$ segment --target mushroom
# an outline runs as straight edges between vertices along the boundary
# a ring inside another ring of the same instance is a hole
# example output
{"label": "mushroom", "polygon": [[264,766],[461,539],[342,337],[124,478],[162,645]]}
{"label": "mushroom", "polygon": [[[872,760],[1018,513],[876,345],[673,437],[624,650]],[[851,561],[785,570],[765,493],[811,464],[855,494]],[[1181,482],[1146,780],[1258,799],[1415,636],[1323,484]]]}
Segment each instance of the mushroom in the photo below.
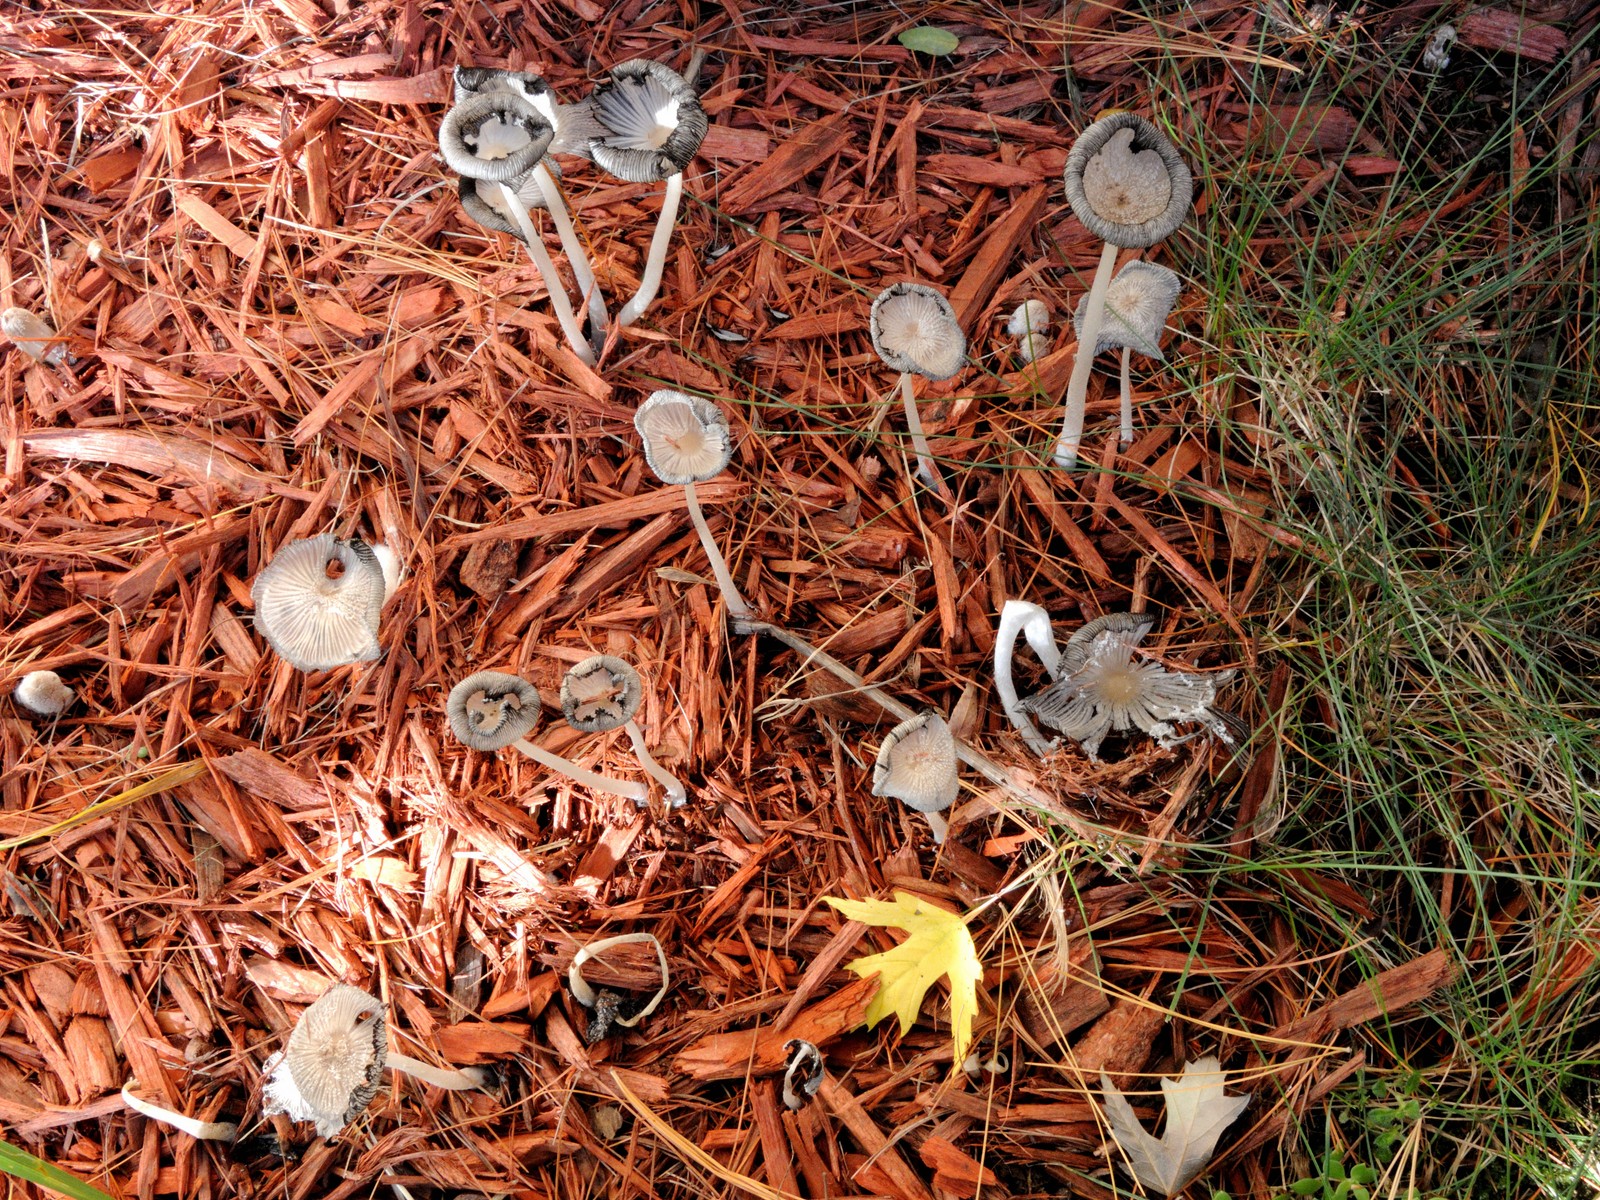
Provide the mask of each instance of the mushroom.
{"label": "mushroom", "polygon": [[[478,201],[509,218],[548,290],[553,309],[573,351],[589,366],[597,361],[592,346],[583,337],[568,297],[519,190],[530,179],[540,198],[560,201],[548,172],[536,171],[555,136],[551,122],[528,100],[514,90],[493,90],[470,96],[450,109],[440,126],[439,145],[446,164],[460,176],[475,181]],[[498,188],[500,203],[492,206],[483,201],[484,191]],[[469,211],[473,219],[485,224],[481,210]],[[580,271],[574,259],[574,276]]]}
{"label": "mushroom", "polygon": [[1171,235],[1187,214],[1193,193],[1190,171],[1172,143],[1149,121],[1132,113],[1120,111],[1101,116],[1075,141],[1067,157],[1064,174],[1067,199],[1081,223],[1105,243],[1087,300],[1079,345],[1067,391],[1063,429],[1053,456],[1056,465],[1070,470],[1076,463],[1084,421],[1088,377],[1104,316],[1105,301],[1119,247],[1147,247]]}
{"label": "mushroom", "polygon": [[389,1053],[384,1009],[379,998],[351,985],[334,984],[303,1012],[282,1051],[270,1057],[263,1067],[263,1114],[269,1116],[281,1113],[296,1121],[314,1121],[319,1136],[331,1138],[363,1111],[377,1091],[383,1067],[411,1075],[426,1083],[453,1091],[484,1088],[491,1076],[484,1068],[441,1069],[403,1055]]}
{"label": "mushroom", "polygon": [[[581,947],[574,956],[568,972],[568,986],[577,1002],[595,1013],[585,1037],[592,1043],[604,1037],[611,1023],[631,1029],[655,1010],[667,994],[670,982],[670,970],[664,949],[658,938],[651,933],[637,932],[604,938]],[[653,945],[656,952],[661,979],[660,986],[646,1005],[630,1017],[619,1015],[620,996],[604,987],[598,992],[584,979],[581,968],[584,962],[596,957],[604,950],[620,945],[646,943]]]}
{"label": "mushroom", "polygon": [[819,1049],[813,1042],[796,1038],[786,1042],[783,1048],[790,1057],[786,1066],[782,1091],[783,1104],[792,1111],[798,1111],[819,1089],[824,1076],[825,1065]]}
{"label": "mushroom", "polygon": [[63,681],[56,672],[48,670],[35,670],[24,675],[13,691],[13,699],[25,709],[39,716],[57,717],[72,703],[76,696],[75,690]]}
{"label": "mushroom", "polygon": [[140,1098],[132,1091],[135,1081],[130,1081],[121,1088],[121,1096],[125,1104],[134,1111],[148,1118],[173,1127],[198,1140],[232,1141],[236,1135],[238,1126],[232,1122],[203,1121],[197,1118],[187,1116]]}
{"label": "mushroom", "polygon": [[[1093,355],[1115,348],[1122,349],[1120,379],[1121,392],[1120,441],[1125,444],[1133,440],[1130,374],[1130,354],[1135,350],[1158,361],[1164,361],[1159,342],[1168,315],[1181,289],[1181,283],[1176,273],[1161,265],[1145,261],[1130,261],[1119,270],[1108,287],[1105,302],[1105,319],[1094,345]],[[1087,296],[1075,311],[1074,324],[1078,331],[1080,348],[1087,344],[1082,334],[1088,303]]]}
{"label": "mushroom", "polygon": [[1050,315],[1048,306],[1041,300],[1031,299],[1018,306],[1010,316],[1006,327],[1008,334],[1018,339],[1018,356],[1024,364],[1030,364],[1043,354],[1047,347],[1042,335],[1049,325]]}
{"label": "mushroom", "polygon": [[726,468],[732,457],[732,435],[727,417],[715,403],[672,390],[657,390],[638,408],[634,420],[650,470],[665,484],[684,486],[688,512],[706,555],[737,633],[752,619],[752,610],[739,594],[725,560],[711,534],[697,500],[695,484],[712,479]]}
{"label": "mushroom", "polygon": [[329,533],[284,544],[252,581],[255,626],[279,656],[299,670],[314,671],[379,658],[378,628],[387,589],[383,567],[371,547],[359,539],[343,540]]}
{"label": "mushroom", "polygon": [[0,313],[0,333],[12,341],[25,354],[36,361],[58,367],[68,360],[68,349],[66,343],[49,322],[24,308],[10,307]]}
{"label": "mushroom", "polygon": [[1048,613],[1039,605],[1017,600],[1009,600],[1003,605],[994,648],[994,668],[996,688],[1004,713],[1032,751],[1043,757],[1055,749],[1057,742],[1044,737],[1022,708],[1014,683],[1012,667],[1018,635],[1023,635],[1053,681],[1060,670],[1061,657],[1055,641]]}
{"label": "mushroom", "polygon": [[886,287],[872,302],[869,319],[869,332],[873,348],[887,365],[901,373],[898,383],[917,460],[917,473],[930,487],[941,488],[943,480],[934,464],[914,398],[911,378],[914,373],[935,380],[945,380],[957,374],[965,363],[966,340],[954,309],[943,294],[929,285],[904,282]]}
{"label": "mushroom", "polygon": [[1153,736],[1164,749],[1188,739],[1176,734],[1175,723],[1195,723],[1232,745],[1233,739],[1222,716],[1211,708],[1218,687],[1234,677],[1233,670],[1206,674],[1168,669],[1158,662],[1135,657],[1136,647],[1153,626],[1153,618],[1143,614],[1110,613],[1086,624],[1070,638],[1062,657],[1060,679],[1041,692],[1022,701],[1023,708],[1081,744],[1091,760],[1098,760],[1098,750],[1107,733],[1136,727]]}
{"label": "mushroom", "polygon": [[665,181],[662,209],[652,237],[637,293],[623,306],[616,321],[620,328],[634,323],[650,305],[659,289],[668,245],[683,193],[683,171],[694,156],[708,131],[708,119],[688,81],[661,62],[631,59],[612,68],[608,79],[595,87],[591,102],[593,114],[605,131],[590,141],[590,155],[595,163],[610,174],[633,183]]}
{"label": "mushroom", "polygon": [[955,801],[959,791],[955,740],[945,720],[937,713],[927,712],[903,721],[887,734],[876,758],[871,791],[874,796],[897,798],[927,817],[935,844],[945,841],[949,826],[941,814]]}
{"label": "mushroom", "polygon": [[536,724],[541,705],[537,690],[518,676],[490,671],[474,673],[455,685],[448,697],[446,709],[450,728],[456,739],[473,749],[491,753],[510,745],[542,765],[596,791],[627,797],[642,805],[648,801],[647,785],[600,775],[526,740]]}
{"label": "mushroom", "polygon": [[626,731],[642,767],[665,788],[670,807],[682,807],[686,802],[686,789],[678,779],[658,763],[650,753],[634,716],[642,700],[642,683],[638,672],[621,658],[601,654],[582,660],[567,671],[561,684],[561,707],[568,724],[581,732],[608,732],[620,727]]}

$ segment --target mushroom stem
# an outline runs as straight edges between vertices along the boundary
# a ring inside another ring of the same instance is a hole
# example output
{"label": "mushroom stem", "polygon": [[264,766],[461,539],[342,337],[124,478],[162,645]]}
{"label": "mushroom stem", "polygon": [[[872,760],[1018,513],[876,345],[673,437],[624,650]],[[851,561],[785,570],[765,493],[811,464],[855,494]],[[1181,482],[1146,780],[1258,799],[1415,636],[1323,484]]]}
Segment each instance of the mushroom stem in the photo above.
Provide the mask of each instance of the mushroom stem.
{"label": "mushroom stem", "polygon": [[1085,418],[1087,384],[1104,315],[1106,294],[1113,276],[1118,247],[1108,241],[1104,246],[1088,298],[1082,328],[1066,395],[1064,424],[1053,457],[1056,466],[1070,470],[1076,465]]}
{"label": "mushroom stem", "polygon": [[917,460],[917,473],[929,487],[941,492],[945,489],[942,476],[933,462],[929,445],[915,400],[911,372],[902,372],[899,378],[899,387],[906,414],[908,428]]}
{"label": "mushroom stem", "polygon": [[615,1024],[630,1028],[654,1011],[667,993],[670,983],[670,969],[662,944],[655,935],[641,932],[611,936],[588,944],[578,950],[569,966],[568,983],[574,997],[585,1008],[594,1008],[598,998],[593,988],[582,976],[581,965],[604,950],[617,945],[651,943],[656,951],[661,978],[661,985],[648,1004],[639,1012],[630,1018],[614,1017]]}
{"label": "mushroom stem", "polygon": [[475,1090],[483,1088],[488,1081],[488,1074],[481,1068],[472,1067],[459,1069],[440,1068],[407,1056],[390,1052],[385,1061],[387,1068],[410,1075],[429,1085],[452,1091]]}
{"label": "mushroom stem", "polygon": [[630,325],[638,319],[654,300],[662,278],[667,248],[680,204],[683,190],[683,173],[679,172],[667,178],[663,197],[663,206],[654,231],[638,290],[619,312],[617,324],[620,328]]}
{"label": "mushroom stem", "polygon": [[591,342],[602,346],[609,320],[603,294],[597,285],[592,266],[566,206],[558,184],[542,162],[534,166],[533,175],[543,196],[563,249],[572,268],[579,290],[587,299]]}
{"label": "mushroom stem", "polygon": [[1025,637],[1053,681],[1059,671],[1060,655],[1055,643],[1048,613],[1040,606],[1023,601],[1009,600],[1003,606],[994,648],[994,670],[996,689],[1005,715],[1033,752],[1043,758],[1059,744],[1056,740],[1046,739],[1021,706],[1013,681],[1013,661],[1016,641],[1020,633]]}
{"label": "mushroom stem", "polygon": [[749,621],[752,617],[752,611],[739,593],[724,558],[716,544],[698,502],[695,483],[691,481],[684,485],[688,512],[708,559],[715,579],[729,613],[736,626]]}
{"label": "mushroom stem", "polygon": [[642,805],[648,802],[648,785],[632,781],[625,781],[598,774],[532,743],[520,737],[512,744],[520,751],[540,764],[569,778],[593,790],[634,800],[638,804]]}
{"label": "mushroom stem", "polygon": [[125,1084],[121,1090],[122,1099],[128,1107],[146,1117],[171,1126],[199,1140],[232,1141],[237,1134],[237,1124],[230,1122],[209,1122],[186,1116],[139,1098],[130,1090],[131,1084]]}
{"label": "mushroom stem", "polygon": [[649,751],[640,728],[635,720],[630,718],[624,726],[641,765],[648,774],[663,786],[666,791],[669,804],[673,808],[681,807],[686,803],[687,795],[686,788],[680,780],[656,761]]}
{"label": "mushroom stem", "polygon": [[1122,349],[1120,371],[1120,440],[1125,446],[1133,441],[1133,424],[1131,394],[1130,363],[1131,348],[1125,345]]}
{"label": "mushroom stem", "polygon": [[930,826],[934,844],[939,845],[945,842],[949,828],[948,823],[941,812],[922,812]]}
{"label": "mushroom stem", "polygon": [[524,204],[508,184],[499,183],[502,195],[527,249],[530,258],[539,272],[550,296],[551,305],[574,353],[587,365],[593,366],[597,361],[592,348],[582,334],[563,285]]}

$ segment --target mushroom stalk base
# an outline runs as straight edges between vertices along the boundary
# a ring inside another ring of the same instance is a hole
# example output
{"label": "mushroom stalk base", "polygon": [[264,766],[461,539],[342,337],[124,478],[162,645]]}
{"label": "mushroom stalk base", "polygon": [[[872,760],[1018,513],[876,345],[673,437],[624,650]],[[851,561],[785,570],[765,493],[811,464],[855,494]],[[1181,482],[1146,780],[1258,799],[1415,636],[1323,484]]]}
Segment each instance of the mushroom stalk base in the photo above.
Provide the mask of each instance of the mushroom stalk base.
{"label": "mushroom stalk base", "polygon": [[616,779],[598,774],[523,739],[518,739],[513,744],[517,749],[540,764],[569,778],[593,790],[630,799],[641,805],[648,802],[648,787],[641,783]]}
{"label": "mushroom stalk base", "polygon": [[603,296],[597,284],[590,261],[566,206],[558,184],[545,166],[541,163],[536,165],[533,172],[541,191],[546,198],[548,210],[572,269],[580,292],[587,297],[590,340],[596,351],[603,345],[609,319]]}
{"label": "mushroom stalk base", "polygon": [[503,197],[521,234],[530,258],[539,272],[550,296],[551,306],[571,347],[578,358],[591,367],[597,362],[593,349],[583,335],[561,281],[525,206],[512,188],[501,182]]}
{"label": "mushroom stalk base", "polygon": [[686,788],[680,780],[656,761],[648,748],[640,728],[635,720],[629,719],[624,726],[636,755],[645,771],[665,788],[669,805],[674,808],[681,807],[686,803],[687,795]]}
{"label": "mushroom stalk base", "polygon": [[1132,411],[1130,366],[1131,348],[1124,347],[1121,354],[1120,377],[1120,440],[1125,446],[1133,441],[1133,420]]}
{"label": "mushroom stalk base", "polygon": [[485,1082],[484,1072],[477,1068],[455,1069],[439,1068],[412,1058],[391,1052],[386,1056],[385,1067],[409,1075],[427,1084],[443,1089],[456,1091],[481,1089]]}
{"label": "mushroom stalk base", "polygon": [[1056,466],[1069,470],[1076,466],[1085,419],[1087,385],[1094,357],[1094,351],[1104,319],[1105,300],[1114,271],[1118,248],[1113,243],[1106,243],[1088,296],[1083,325],[1066,394],[1064,425],[1052,458]]}
{"label": "mushroom stalk base", "polygon": [[947,838],[949,825],[941,812],[923,812],[922,814],[928,821],[932,834],[932,840],[936,845],[943,844]]}
{"label": "mushroom stalk base", "polygon": [[630,325],[638,319],[654,300],[662,279],[667,248],[679,208],[683,191],[683,176],[680,171],[667,179],[663,199],[663,207],[653,234],[638,290],[619,312],[617,324],[620,328]]}
{"label": "mushroom stalk base", "polygon": [[685,485],[688,514],[707,555],[713,574],[731,617],[737,626],[750,620],[753,613],[738,591],[725,560],[716,544],[699,505],[694,482],[690,482]]}
{"label": "mushroom stalk base", "polygon": [[944,491],[944,482],[942,476],[933,462],[930,448],[915,400],[911,372],[902,372],[899,378],[899,388],[905,409],[908,428],[917,460],[917,474],[930,487],[938,491]]}

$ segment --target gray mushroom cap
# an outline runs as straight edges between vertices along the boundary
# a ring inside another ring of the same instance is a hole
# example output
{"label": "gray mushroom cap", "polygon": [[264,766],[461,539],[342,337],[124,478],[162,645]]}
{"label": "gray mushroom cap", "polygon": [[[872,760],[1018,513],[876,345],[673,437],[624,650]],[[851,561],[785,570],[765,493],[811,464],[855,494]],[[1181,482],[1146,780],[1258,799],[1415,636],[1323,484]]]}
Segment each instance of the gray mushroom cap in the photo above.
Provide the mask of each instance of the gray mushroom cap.
{"label": "gray mushroom cap", "polygon": [[0,313],[0,333],[13,342],[19,350],[33,359],[51,365],[58,365],[68,358],[67,344],[48,321],[24,308],[10,307]]}
{"label": "gray mushroom cap", "polygon": [[336,984],[305,1010],[290,1035],[283,1052],[269,1061],[263,1088],[263,1111],[267,1116],[285,1112],[292,1120],[315,1121],[318,1135],[331,1138],[363,1111],[377,1091],[387,1055],[385,1012],[378,998],[350,985]]}
{"label": "gray mushroom cap", "polygon": [[590,140],[589,153],[595,163],[609,173],[632,183],[661,181],[683,171],[699,149],[710,125],[690,83],[663,63],[646,60],[630,60],[613,67],[608,79],[597,85],[590,101],[593,115],[603,130]]}
{"label": "gray mushroom cap", "polygon": [[1112,612],[1088,621],[1068,638],[1058,675],[1069,675],[1080,670],[1088,662],[1093,646],[1104,633],[1116,633],[1131,647],[1137,646],[1155,625],[1154,617],[1147,613],[1132,613]]}
{"label": "gray mushroom cap", "polygon": [[449,110],[439,128],[439,147],[447,165],[458,174],[491,182],[518,183],[542,160],[554,137],[553,125],[531,102],[515,92],[497,90],[474,95]]}
{"label": "gray mushroom cap", "polygon": [[457,66],[453,71],[454,103],[458,105],[476,96],[502,92],[515,95],[528,102],[550,123],[553,133],[548,152],[588,156],[590,139],[606,134],[605,128],[594,118],[591,103],[561,104],[546,79],[534,73],[487,68]]}
{"label": "gray mushroom cap", "polygon": [[[486,228],[521,238],[522,232],[507,210],[498,184],[461,175],[458,179],[458,196],[463,209],[474,222]],[[508,183],[529,212],[548,208],[548,201],[534,173],[530,173],[522,179]],[[560,173],[552,160],[544,164],[553,176],[559,177]]]}
{"label": "gray mushroom cap", "polygon": [[938,713],[928,712],[913,717],[899,724],[885,737],[874,767],[872,790],[874,796],[897,798],[919,812],[937,813],[949,808],[960,792],[955,743],[948,725]]}
{"label": "gray mushroom cap", "polygon": [[563,677],[561,688],[561,706],[565,718],[572,727],[586,733],[605,732],[622,727],[635,715],[642,700],[642,683],[638,672],[624,660],[610,655],[594,655],[575,664]]}
{"label": "gray mushroom cap", "polygon": [[284,544],[252,581],[255,627],[283,659],[300,670],[314,671],[377,658],[380,653],[377,635],[386,589],[383,568],[369,545],[358,539],[342,540],[328,533]]}
{"label": "gray mushroom cap", "polygon": [[681,485],[709,480],[727,468],[734,447],[728,418],[717,405],[707,400],[671,390],[657,390],[641,405],[634,416],[634,424],[641,438],[647,463],[652,471],[663,483]]}
{"label": "gray mushroom cap", "polygon": [[1116,112],[1094,121],[1073,144],[1065,163],[1064,180],[1068,201],[1082,224],[1102,240],[1123,248],[1149,246],[1169,236],[1185,220],[1192,198],[1192,178],[1188,167],[1171,141],[1146,119],[1129,112]]}
{"label": "gray mushroom cap", "polygon": [[[1160,361],[1165,358],[1158,344],[1167,319],[1181,289],[1181,282],[1176,273],[1161,265],[1144,261],[1131,261],[1120,269],[1109,285],[1106,295],[1104,320],[1096,339],[1095,354],[1114,348],[1126,348]],[[1074,315],[1074,324],[1081,339],[1088,301],[1085,296],[1080,302]]]}
{"label": "gray mushroom cap", "polygon": [[499,750],[526,736],[536,725],[540,709],[540,700],[536,689],[520,677],[500,672],[484,671],[469,676],[455,685],[447,699],[446,709],[451,731],[458,740],[472,749],[488,752]]}
{"label": "gray mushroom cap", "polygon": [[948,379],[958,373],[966,362],[966,338],[952,305],[940,291],[931,286],[903,281],[887,287],[874,299],[869,316],[869,331],[873,347],[886,364],[898,371],[919,374],[934,380]]}

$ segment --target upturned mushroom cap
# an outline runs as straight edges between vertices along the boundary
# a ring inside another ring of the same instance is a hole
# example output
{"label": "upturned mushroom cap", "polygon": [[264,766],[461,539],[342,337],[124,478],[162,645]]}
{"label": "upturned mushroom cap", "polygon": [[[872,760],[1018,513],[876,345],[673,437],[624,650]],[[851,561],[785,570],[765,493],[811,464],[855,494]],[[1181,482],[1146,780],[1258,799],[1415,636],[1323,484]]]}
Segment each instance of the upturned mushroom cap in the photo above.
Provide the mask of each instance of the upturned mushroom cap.
{"label": "upturned mushroom cap", "polygon": [[380,1000],[358,988],[337,983],[306,1009],[291,1033],[283,1053],[269,1061],[268,1075],[263,1086],[263,1110],[266,1115],[285,1113],[294,1121],[315,1121],[318,1135],[331,1138],[363,1111],[378,1089],[387,1053],[385,1014]]}
{"label": "upturned mushroom cap", "polygon": [[638,672],[624,660],[610,655],[594,655],[574,665],[563,677],[560,697],[563,714],[569,724],[584,733],[606,732],[622,727],[638,710],[642,697],[642,683]]}
{"label": "upturned mushroom cap", "polygon": [[[1126,264],[1113,279],[1106,294],[1104,320],[1097,337],[1094,354],[1115,348],[1126,348],[1160,361],[1165,361],[1159,342],[1166,320],[1181,289],[1181,282],[1176,273],[1161,265],[1144,261],[1133,261]],[[1088,301],[1086,297],[1080,301],[1074,316],[1074,324],[1081,339]]]}
{"label": "upturned mushroom cap", "polygon": [[965,363],[966,339],[954,310],[947,298],[934,287],[903,281],[885,288],[872,303],[869,320],[869,331],[873,347],[886,364],[898,371],[919,374],[934,380],[948,379],[960,371]]}
{"label": "upturned mushroom cap", "polygon": [[502,749],[530,733],[536,724],[540,709],[540,700],[536,689],[520,676],[485,670],[469,676],[454,686],[447,699],[447,716],[452,733],[462,743],[475,750],[490,752]]}
{"label": "upturned mushroom cap", "polygon": [[460,176],[516,185],[541,161],[555,136],[551,123],[534,105],[515,92],[496,90],[472,96],[448,111],[439,129],[439,147],[447,165]]}
{"label": "upturned mushroom cap", "polygon": [[646,60],[629,60],[612,68],[609,78],[596,86],[590,102],[593,114],[603,131],[590,140],[589,153],[595,163],[609,173],[630,182],[656,182],[682,172],[694,156],[709,129],[708,120],[689,82],[663,63]]}
{"label": "upturned mushroom cap", "polygon": [[1082,224],[1103,241],[1122,247],[1144,247],[1160,241],[1174,232],[1187,215],[1193,195],[1190,170],[1169,139],[1147,120],[1129,112],[1116,112],[1097,119],[1076,139],[1065,162],[1064,179],[1068,201]]}
{"label": "upturned mushroom cap", "polygon": [[314,671],[377,658],[380,652],[377,636],[386,590],[383,568],[369,546],[359,539],[342,540],[328,533],[284,544],[252,582],[255,627],[283,659],[300,670]]}
{"label": "upturned mushroom cap", "polygon": [[634,424],[642,440],[647,463],[662,483],[681,485],[709,480],[724,470],[730,461],[733,447],[728,418],[716,404],[701,398],[670,390],[657,390],[643,403],[635,414]]}
{"label": "upturned mushroom cap", "polygon": [[1103,634],[1112,633],[1119,635],[1130,647],[1136,647],[1154,626],[1154,617],[1146,613],[1141,614],[1113,612],[1088,621],[1070,636],[1062,656],[1060,674],[1069,675],[1080,670],[1088,662],[1092,648]]}
{"label": "upturned mushroom cap", "polygon": [[75,699],[75,690],[63,681],[55,671],[37,670],[25,674],[14,689],[13,696],[16,702],[29,711],[39,716],[56,716],[63,712]]}
{"label": "upturned mushroom cap", "polygon": [[897,798],[919,812],[936,813],[949,808],[959,793],[956,750],[953,736],[945,720],[938,713],[928,712],[913,717],[897,725],[885,738],[876,760],[871,791],[874,796]]}

